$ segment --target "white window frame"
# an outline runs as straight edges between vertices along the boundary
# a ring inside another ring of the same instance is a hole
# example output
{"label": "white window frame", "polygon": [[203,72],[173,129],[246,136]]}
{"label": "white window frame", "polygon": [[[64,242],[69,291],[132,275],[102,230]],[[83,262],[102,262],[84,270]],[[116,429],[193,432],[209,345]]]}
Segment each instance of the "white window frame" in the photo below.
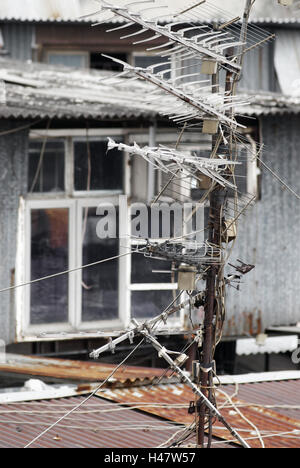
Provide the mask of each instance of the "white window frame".
{"label": "white window frame", "polygon": [[[86,207],[96,207],[102,202],[108,202],[118,204],[119,197],[123,192],[130,196],[130,171],[129,156],[124,154],[124,171],[123,190],[113,190],[85,191],[79,192],[74,190],[74,164],[73,139],[78,138],[84,139],[86,135],[86,129],[70,130],[35,130],[30,133],[30,138],[34,140],[40,140],[48,136],[50,138],[65,139],[65,192],[58,192],[28,193],[25,199],[21,200],[19,211],[19,220],[16,279],[18,284],[29,283],[31,278],[31,209],[64,208],[69,208],[69,269],[76,268],[82,264],[82,243],[81,234],[82,210]],[[128,256],[119,259],[119,319],[114,321],[82,322],[81,317],[81,270],[76,271],[69,274],[68,304],[68,321],[63,323],[30,325],[30,285],[16,290],[16,332],[18,341],[42,339],[42,335],[53,334],[57,335],[67,333],[78,336],[86,330],[95,329],[94,337],[98,335],[98,329],[116,329],[130,324],[130,303],[124,307],[124,301],[122,297],[128,290],[128,284],[124,284],[121,280],[128,271]],[[118,137],[122,136],[126,142],[126,132],[122,129],[89,129],[89,136],[92,140],[96,139],[105,140],[107,136]],[[120,254],[124,253],[124,248],[120,246]],[[124,221],[119,224],[123,226],[128,225]]]}
{"label": "white window frame", "polygon": [[[122,288],[121,283],[121,279],[126,270],[124,269],[124,265],[119,258],[118,263],[119,263],[118,294],[119,298],[118,309],[118,319],[112,320],[103,320],[83,322],[82,319],[82,270],[79,270],[76,274],[77,277],[76,282],[76,313],[75,328],[82,331],[92,329],[90,328],[99,329],[110,329],[108,328],[116,329],[122,327],[124,324],[124,318],[121,313],[121,307],[122,303],[121,294]],[[86,208],[97,208],[100,203],[112,203],[117,207],[119,204],[119,198],[116,194],[114,197],[105,197],[94,199],[85,199],[77,200],[76,204],[77,206],[77,218],[76,222],[77,240],[76,248],[77,260],[77,265],[82,266],[82,246],[83,242],[82,235],[82,222],[84,210]],[[120,238],[119,243],[119,252],[121,255],[121,245],[122,243]]]}
{"label": "white window frame", "polygon": [[[76,267],[74,258],[72,254],[75,249],[75,234],[72,228],[75,222],[75,216],[74,201],[66,199],[64,200],[28,200],[25,204],[24,247],[24,282],[28,284],[31,280],[31,210],[36,209],[46,209],[65,208],[69,209],[69,235],[68,240],[69,260],[68,269],[72,269]],[[34,325],[30,323],[30,296],[31,286],[28,285],[23,288],[23,303],[25,307],[25,313],[21,315],[22,331],[25,335],[32,334],[60,332],[69,332],[74,331],[74,315],[75,311],[74,294],[75,289],[74,278],[74,273],[68,274],[68,322],[45,324],[40,324]]]}
{"label": "white window frame", "polygon": [[[127,207],[127,200],[122,200],[122,195],[120,191],[92,191],[74,192],[74,177],[73,138],[86,138],[86,129],[62,129],[54,130],[43,131],[35,130],[31,132],[31,137],[39,140],[47,134],[51,137],[64,138],[66,142],[65,169],[65,193],[41,193],[29,194],[21,205],[19,211],[20,229],[16,277],[19,284],[30,279],[30,247],[31,240],[30,225],[30,209],[35,208],[69,208],[69,221],[70,225],[69,236],[69,268],[76,268],[82,264],[82,241],[81,237],[82,227],[82,213],[85,207],[97,207],[101,201],[117,203],[120,197],[120,203],[126,203],[126,207],[120,207],[120,238],[119,253],[124,256],[119,259],[119,318],[114,320],[87,322],[81,322],[81,270],[69,274],[69,323],[31,325],[29,321],[30,315],[30,286],[18,289],[16,295],[17,325],[18,337],[20,341],[32,339],[41,339],[41,333],[53,333],[57,336],[64,333],[71,333],[72,337],[89,336],[99,336],[99,329],[103,332],[128,327],[131,321],[131,294],[136,291],[177,291],[179,286],[175,283],[131,283],[131,255],[126,255],[138,241],[130,237],[130,203]],[[139,129],[89,129],[89,139],[105,139],[108,135],[124,138],[124,142],[129,144],[133,141],[148,144],[148,136],[146,132]],[[130,157],[125,153],[124,158],[124,194],[130,198],[131,176]],[[171,318],[167,326],[172,329],[182,325],[184,314],[182,310],[179,317]],[[191,151],[199,149],[199,145],[192,139],[181,147],[186,151]],[[206,136],[201,136],[200,141],[201,147],[208,147],[209,143]],[[167,140],[174,143],[174,134],[168,130],[165,134]]]}

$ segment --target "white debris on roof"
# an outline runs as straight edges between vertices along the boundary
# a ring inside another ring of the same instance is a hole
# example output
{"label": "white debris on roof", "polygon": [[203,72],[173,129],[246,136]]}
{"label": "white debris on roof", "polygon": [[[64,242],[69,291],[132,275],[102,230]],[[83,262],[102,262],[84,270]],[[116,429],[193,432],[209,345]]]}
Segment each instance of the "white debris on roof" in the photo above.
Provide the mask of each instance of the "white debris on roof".
{"label": "white debris on roof", "polygon": [[6,90],[6,105],[0,107],[0,115],[5,118],[13,117],[34,118],[104,118],[116,118],[149,117],[156,114],[154,104],[152,107],[145,104],[143,96],[147,93],[148,85],[142,82],[135,82],[134,86],[128,79],[128,86],[114,86],[113,90],[105,83],[105,79],[112,74],[103,72],[80,70],[73,70],[63,67],[55,67],[43,64],[37,64],[12,61],[8,59],[0,59],[0,78],[5,82]]}

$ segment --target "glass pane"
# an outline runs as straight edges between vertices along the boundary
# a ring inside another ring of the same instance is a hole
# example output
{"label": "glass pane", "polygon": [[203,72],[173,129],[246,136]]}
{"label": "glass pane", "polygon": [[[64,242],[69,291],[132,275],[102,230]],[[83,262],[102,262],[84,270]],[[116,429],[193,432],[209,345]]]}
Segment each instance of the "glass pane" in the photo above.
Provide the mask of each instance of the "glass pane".
{"label": "glass pane", "polygon": [[30,141],[29,146],[29,156],[28,179],[28,191],[37,193],[46,192],[59,192],[64,191],[64,177],[65,163],[64,159],[65,151],[64,141],[47,141],[46,145],[43,152],[43,141]]}
{"label": "glass pane", "polygon": [[107,141],[90,141],[88,146],[87,141],[74,141],[75,173],[75,190],[79,191],[96,190],[123,190],[123,154],[117,150],[112,150],[107,154]]}
{"label": "glass pane", "polygon": [[[123,71],[123,66],[119,63],[113,61],[113,60],[109,59],[101,54],[101,53],[96,52],[91,52],[90,57],[90,68],[100,70],[112,71],[117,72]],[[109,53],[110,56],[124,62],[127,62],[127,54],[125,53],[118,53],[120,54],[113,53]]]}
{"label": "glass pane", "polygon": [[146,258],[141,254],[136,253],[132,255],[131,281],[133,284],[146,283],[170,283],[172,280],[172,273],[171,275],[172,264],[171,262],[149,258]]}
{"label": "glass pane", "polygon": [[156,316],[163,312],[174,300],[178,292],[168,291],[133,291],[131,295],[131,309],[133,318],[151,318]]}
{"label": "glass pane", "polygon": [[[114,319],[118,318],[118,259],[111,261],[88,268],[82,270],[82,322]],[[82,261],[84,265],[119,255],[119,242],[117,237],[104,239],[99,238],[97,234],[98,233],[97,226],[102,217],[97,214],[97,208],[88,208],[83,210],[83,257]],[[113,226],[118,223],[117,214],[116,209],[116,220],[112,212],[108,216],[108,222],[111,222]]]}
{"label": "glass pane", "polygon": [[85,68],[87,65],[87,56],[84,54],[65,54],[52,53],[48,54],[48,63],[52,65],[61,65],[70,67],[81,68]]}
{"label": "glass pane", "polygon": [[[51,209],[33,209],[31,212],[31,280],[50,275],[67,270],[69,266],[68,257],[68,242],[69,210],[65,208],[60,209],[55,208]],[[63,275],[58,277],[39,282],[31,285],[31,324],[44,324],[68,322],[68,275]]]}

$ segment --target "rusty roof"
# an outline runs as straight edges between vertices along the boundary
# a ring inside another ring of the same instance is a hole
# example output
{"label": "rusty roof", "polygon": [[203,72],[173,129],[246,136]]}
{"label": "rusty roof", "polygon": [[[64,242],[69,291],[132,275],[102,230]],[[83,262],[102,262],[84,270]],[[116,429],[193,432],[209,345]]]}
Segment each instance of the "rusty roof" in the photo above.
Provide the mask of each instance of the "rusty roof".
{"label": "rusty roof", "polygon": [[[0,374],[27,378],[36,377],[49,382],[59,381],[80,383],[81,382],[100,382],[105,380],[115,368],[115,364],[109,364],[86,361],[32,357],[34,356],[11,355],[7,354],[5,362],[0,362]],[[134,366],[124,366],[120,367],[111,379],[107,382],[107,386],[120,386],[124,387],[153,384],[159,381],[164,373],[163,369]],[[172,373],[167,371],[162,381],[168,380]]]}
{"label": "rusty roof", "polygon": [[[266,448],[295,448],[299,447],[300,429],[300,406],[289,414],[277,405],[285,405],[294,406],[298,396],[300,388],[300,380],[296,381],[279,383],[265,383],[245,385],[236,388],[230,387],[223,387],[216,391],[217,403],[222,413],[231,425],[240,432],[243,437],[248,439],[252,448],[261,448],[261,443],[254,428],[257,427],[263,437]],[[195,416],[187,413],[190,402],[195,400],[194,392],[185,384],[171,384],[147,387],[103,390],[101,396],[119,403],[137,406],[145,412],[156,415],[177,423],[189,425],[195,420]],[[231,441],[232,437],[217,420],[214,425],[213,435]],[[237,392],[233,399],[236,409],[229,403],[222,391],[230,395]],[[241,417],[237,410],[242,412],[245,418]],[[218,442],[214,441],[214,445],[218,445]],[[251,426],[247,420],[252,422]]]}
{"label": "rusty roof", "polygon": [[[173,424],[158,420],[149,415],[138,413],[94,396],[77,411],[65,419],[57,426],[32,445],[33,448],[123,448],[156,447],[177,431],[178,427]],[[43,431],[74,407],[83,401],[85,397],[79,396],[77,397],[25,403],[16,403],[8,405],[0,405],[0,448],[21,448],[30,442]]]}
{"label": "rusty roof", "polygon": [[[195,421],[195,416],[188,413],[190,402],[195,402],[195,395],[187,385],[165,379],[163,384],[157,384],[164,370],[127,366],[118,370],[112,381],[79,409],[50,432],[34,446],[61,447],[154,447],[168,440],[177,431],[188,426]],[[218,408],[231,425],[255,448],[261,447],[256,428],[262,437],[267,448],[295,448],[299,446],[300,430],[300,406],[299,401],[300,380],[273,381],[220,386],[215,389]],[[82,393],[88,394],[92,390],[87,387],[79,394],[66,398],[66,394],[54,399],[51,395],[48,400],[32,401],[14,401],[0,405],[0,447],[7,446],[19,447],[28,442],[85,398]],[[35,370],[44,374],[47,366],[47,375],[58,375],[75,379],[80,373],[84,381],[91,375],[101,382],[107,377],[115,366],[111,365],[53,359],[27,358],[23,357],[23,363],[19,365],[29,371]],[[213,427],[213,448],[238,447],[230,434],[217,420]],[[182,447],[192,447],[197,443],[193,431]],[[119,432],[125,430],[126,436],[120,439]],[[234,402],[233,406],[223,392],[230,396]]]}
{"label": "rusty roof", "polygon": [[[262,405],[266,406],[280,414],[300,421],[300,380],[287,380],[289,381],[266,382],[238,385],[238,398],[250,403],[257,405]],[[233,385],[228,385],[226,388],[226,392],[230,394],[234,393],[237,388]]]}
{"label": "rusty roof", "polygon": [[[174,435],[181,427],[148,414],[143,413],[94,396],[80,408],[73,413],[31,445],[32,448],[152,448],[157,447]],[[61,398],[31,402],[23,402],[0,405],[0,448],[20,448],[24,447],[71,409],[83,402],[86,397],[82,396],[68,398]],[[229,448],[227,444],[219,443],[217,448]]]}

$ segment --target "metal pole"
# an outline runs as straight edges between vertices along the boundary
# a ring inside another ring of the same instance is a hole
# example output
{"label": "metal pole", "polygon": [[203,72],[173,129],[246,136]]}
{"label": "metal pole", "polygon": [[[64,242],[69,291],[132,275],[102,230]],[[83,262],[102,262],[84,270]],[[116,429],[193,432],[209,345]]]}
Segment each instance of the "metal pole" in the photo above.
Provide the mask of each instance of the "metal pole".
{"label": "metal pole", "polygon": [[[211,381],[212,365],[213,356],[212,355],[213,346],[214,326],[213,322],[215,313],[216,291],[216,283],[219,267],[218,265],[212,265],[209,270],[207,277],[206,290],[205,319],[204,320],[204,337],[200,365],[200,389],[207,399],[210,395],[209,382]],[[220,214],[221,216],[221,206],[219,200],[220,188],[217,184],[210,194],[209,233],[209,242],[218,246],[220,245],[221,225]],[[205,426],[207,411],[207,406],[200,400],[197,406],[197,412],[199,406],[198,431],[197,438],[199,447],[204,448],[205,430]],[[212,76],[213,93],[218,93],[219,76],[219,72]],[[212,138],[212,150],[214,151],[219,135]],[[209,420],[213,414],[209,411]]]}
{"label": "metal pole", "polygon": [[[212,373],[214,325],[214,321],[216,302],[216,290],[217,286],[220,281],[220,266],[216,264],[211,266],[207,276],[206,291],[205,320],[204,318],[204,336],[200,366],[200,380],[199,382],[201,391],[208,399],[211,393],[210,384],[212,381]],[[222,194],[225,192],[217,185],[210,194],[209,233],[209,241],[215,245],[220,247],[222,236],[222,221],[221,217],[222,211]],[[210,447],[210,442],[212,435],[212,412],[207,410],[207,407],[200,399],[198,403],[199,407],[198,428],[197,441],[199,446],[204,448],[206,416],[208,415],[209,431],[209,436],[208,447]],[[247,28],[253,0],[246,0],[241,31],[241,41],[246,41],[247,37]],[[225,91],[233,96],[235,93],[236,82],[231,71],[227,71],[226,76]],[[213,92],[218,92],[219,77],[219,73],[212,76]],[[239,63],[242,68],[245,46],[244,44],[239,51]],[[233,117],[233,107],[228,110],[226,115]],[[213,151],[218,140],[218,136],[213,139]]]}
{"label": "metal pole", "polygon": [[226,420],[219,411],[208,399],[190,379],[186,374],[176,363],[170,356],[165,348],[146,330],[142,330],[141,334],[146,337],[147,341],[149,341],[158,352],[158,356],[164,358],[175,372],[181,377],[182,381],[187,383],[192,389],[195,394],[199,396],[203,400],[205,405],[209,408],[212,414],[226,427],[233,437],[234,437],[241,443],[244,448],[251,448],[248,444],[238,433]]}

